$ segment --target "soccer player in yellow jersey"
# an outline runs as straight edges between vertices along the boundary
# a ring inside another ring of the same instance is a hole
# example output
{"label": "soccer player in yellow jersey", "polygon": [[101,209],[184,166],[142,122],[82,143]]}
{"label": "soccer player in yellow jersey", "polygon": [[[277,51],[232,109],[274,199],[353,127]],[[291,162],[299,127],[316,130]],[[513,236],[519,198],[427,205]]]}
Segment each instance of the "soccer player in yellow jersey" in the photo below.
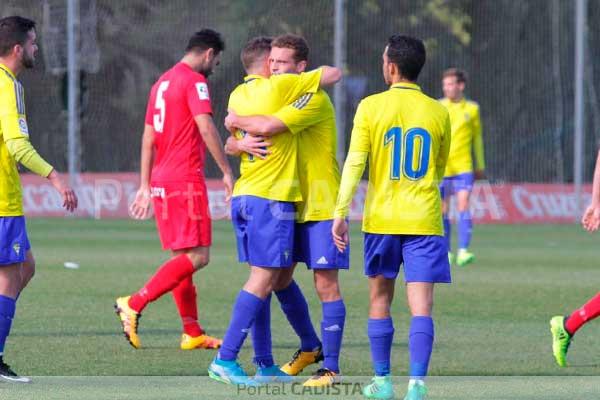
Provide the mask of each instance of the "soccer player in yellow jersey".
{"label": "soccer player in yellow jersey", "polygon": [[403,263],[408,303],[412,317],[410,324],[408,343],[410,358],[410,380],[406,400],[424,399],[426,391],[423,379],[427,374],[434,338],[434,325],[431,316],[435,283],[449,283],[451,279],[443,232],[441,202],[439,187],[446,165],[450,144],[450,123],[448,113],[440,103],[424,94],[415,82],[427,58],[422,40],[394,34],[389,40],[383,54],[383,73],[390,90],[362,99],[356,112],[348,156],[344,166],[332,233],[341,252],[346,248],[348,241],[348,225],[346,221],[352,199],[368,159],[369,163],[369,180],[363,217],[365,274],[369,277],[370,299],[368,333],[375,376],[371,384],[364,388],[363,393],[369,399],[391,399],[394,395],[390,377],[390,355],[394,329],[390,312],[396,278]]}
{"label": "soccer player in yellow jersey", "polygon": [[[474,261],[474,254],[468,251],[472,233],[472,221],[469,209],[469,198],[475,179],[483,179],[485,166],[481,125],[479,108],[478,104],[465,98],[464,93],[466,82],[466,72],[456,68],[450,68],[443,73],[442,86],[445,97],[440,101],[447,109],[450,114],[452,143],[441,189],[443,201],[443,216],[445,235],[448,247],[448,256],[451,264],[453,260],[451,249],[451,225],[448,215],[451,196],[456,195],[457,201],[458,249],[456,257],[456,261],[459,266],[464,266]],[[471,154],[475,155],[475,166]]]}
{"label": "soccer player in yellow jersey", "polygon": [[[346,310],[339,288],[338,269],[349,269],[349,248],[342,253],[336,249],[331,233],[331,229],[340,176],[336,156],[336,137],[335,110],[326,92],[321,89],[316,93],[307,93],[292,104],[284,107],[273,114],[240,117],[233,113],[228,116],[230,123],[252,134],[271,136],[289,130],[297,135],[298,145],[298,170],[300,189],[303,198],[302,202],[296,203],[297,211],[293,256],[294,262],[302,262],[314,271],[315,287],[322,303],[321,344],[312,326],[306,301],[292,276],[295,266],[282,271],[274,290],[283,311],[301,340],[300,348],[289,363],[280,368],[289,375],[297,375],[308,365],[323,359],[323,365],[312,378],[305,382],[305,386],[320,386],[329,385],[339,380],[339,354],[342,341]],[[271,73],[303,73],[308,65],[309,46],[304,38],[291,34],[284,34],[273,40],[270,59]],[[266,332],[266,328],[260,329],[259,323],[271,319],[265,306],[264,317],[256,320],[252,332],[254,341],[256,341],[255,332]],[[250,145],[256,141],[255,136],[250,135],[241,140],[230,140],[231,147]],[[270,346],[264,351],[272,358]]]}
{"label": "soccer player in yellow jersey", "polygon": [[40,157],[29,141],[29,132],[25,108],[24,89],[16,77],[25,69],[33,68],[37,51],[35,22],[19,16],[0,18],[0,380],[12,382],[29,382],[28,378],[18,376],[3,360],[3,352],[15,312],[16,299],[33,276],[35,268],[35,262],[27,235],[22,203],[21,187],[17,164],[21,164],[37,174],[47,178],[62,196],[64,207],[71,212],[77,207],[77,198],[73,190],[64,184],[53,167]]}
{"label": "soccer player in yellow jersey", "polygon": [[[265,305],[270,301],[269,297],[282,270],[292,266],[295,203],[303,198],[297,183],[298,177],[296,160],[297,150],[296,136],[290,131],[270,138],[269,154],[263,159],[246,154],[241,155],[240,178],[235,184],[232,202],[232,220],[236,235],[239,261],[250,264],[250,276],[234,303],[231,320],[218,355],[211,364],[208,371],[210,377],[226,383],[242,384],[253,384],[236,360],[241,347],[249,331]],[[291,104],[303,94],[317,92],[320,86],[330,85],[341,79],[341,70],[327,66],[304,74],[283,74],[269,77],[269,57],[271,40],[267,38],[256,38],[248,43],[242,51],[242,62],[247,73],[243,83],[230,94],[229,107],[240,115],[269,114],[274,113],[286,104]],[[282,380],[287,376],[269,359],[271,365],[259,365],[258,378]],[[241,136],[248,133],[236,131],[236,135]]]}

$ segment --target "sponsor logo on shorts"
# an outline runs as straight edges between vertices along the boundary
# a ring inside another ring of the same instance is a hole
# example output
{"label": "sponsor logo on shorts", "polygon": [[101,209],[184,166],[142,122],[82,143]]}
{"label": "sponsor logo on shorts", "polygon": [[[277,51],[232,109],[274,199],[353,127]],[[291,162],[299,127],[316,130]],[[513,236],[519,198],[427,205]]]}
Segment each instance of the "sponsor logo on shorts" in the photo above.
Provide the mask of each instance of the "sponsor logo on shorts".
{"label": "sponsor logo on shorts", "polygon": [[165,189],[160,187],[152,187],[151,190],[151,197],[155,198],[153,197],[165,198]]}
{"label": "sponsor logo on shorts", "polygon": [[288,260],[290,256],[290,252],[289,250],[285,250],[283,254],[284,254],[285,261],[286,260]]}
{"label": "sponsor logo on shorts", "polygon": [[21,250],[20,244],[17,243],[13,245],[13,249],[18,257],[19,253],[20,255],[20,248]]}

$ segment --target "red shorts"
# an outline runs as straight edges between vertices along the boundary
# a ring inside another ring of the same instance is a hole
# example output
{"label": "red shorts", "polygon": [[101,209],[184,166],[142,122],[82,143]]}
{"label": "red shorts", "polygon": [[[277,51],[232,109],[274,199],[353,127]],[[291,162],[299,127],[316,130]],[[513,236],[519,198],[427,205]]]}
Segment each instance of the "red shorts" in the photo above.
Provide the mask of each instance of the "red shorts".
{"label": "red shorts", "polygon": [[211,222],[207,190],[204,182],[152,182],[152,195],[156,222],[163,249],[168,250],[178,250],[202,246],[207,247],[211,245]]}

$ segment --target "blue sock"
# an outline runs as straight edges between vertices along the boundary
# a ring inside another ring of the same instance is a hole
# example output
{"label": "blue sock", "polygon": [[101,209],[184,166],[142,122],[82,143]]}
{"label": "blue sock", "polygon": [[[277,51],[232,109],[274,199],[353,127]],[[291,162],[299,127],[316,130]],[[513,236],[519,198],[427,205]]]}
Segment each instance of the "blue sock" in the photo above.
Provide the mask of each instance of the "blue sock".
{"label": "blue sock", "polygon": [[431,317],[419,316],[411,318],[409,337],[409,347],[410,363],[409,372],[411,379],[423,379],[427,374],[429,362],[432,351],[434,339],[434,324]]}
{"label": "blue sock", "polygon": [[291,284],[286,288],[275,293],[281,305],[283,311],[292,327],[301,340],[301,351],[312,351],[316,348],[321,345],[321,343],[316,333],[311,321],[307,302],[299,286],[292,280]]}
{"label": "blue sock", "polygon": [[450,252],[451,250],[451,225],[450,220],[448,216],[448,214],[443,214],[444,235],[447,246],[447,251]]}
{"label": "blue sock", "polygon": [[11,327],[13,318],[15,313],[15,307],[16,301],[9,297],[0,294],[0,358],[4,351],[6,340],[10,332]]}
{"label": "blue sock", "polygon": [[271,315],[270,311],[271,301],[271,294],[265,300],[263,306],[258,313],[252,326],[251,331],[252,341],[255,355],[253,360],[256,365],[261,368],[267,368],[273,366],[274,362],[272,352],[271,323]]}
{"label": "blue sock", "polygon": [[458,221],[458,249],[467,249],[470,243],[472,234],[472,221],[471,216],[469,211],[459,212]]}
{"label": "blue sock", "polygon": [[264,301],[258,297],[246,291],[241,290],[234,304],[230,323],[224,337],[223,342],[218,355],[221,360],[230,361],[236,360],[239,352],[258,313],[264,305]]}
{"label": "blue sock", "polygon": [[343,299],[335,301],[322,303],[322,309],[323,319],[321,323],[321,335],[323,343],[323,348],[324,358],[323,367],[335,372],[339,374],[339,355],[341,347],[346,314],[346,309]]}
{"label": "blue sock", "polygon": [[368,335],[370,343],[371,353],[374,370],[376,376],[384,376],[390,374],[391,354],[391,348],[393,340],[394,330],[392,318],[390,317],[383,319],[373,319],[369,318],[368,323]]}

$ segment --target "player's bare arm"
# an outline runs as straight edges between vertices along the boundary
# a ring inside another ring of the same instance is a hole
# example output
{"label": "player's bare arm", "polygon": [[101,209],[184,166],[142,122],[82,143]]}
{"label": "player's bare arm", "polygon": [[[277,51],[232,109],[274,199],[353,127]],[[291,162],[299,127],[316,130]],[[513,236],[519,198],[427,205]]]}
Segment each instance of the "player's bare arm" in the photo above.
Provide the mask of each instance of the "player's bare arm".
{"label": "player's bare arm", "polygon": [[78,199],[76,195],[74,190],[68,185],[63,182],[56,170],[52,170],[52,172],[47,177],[53,186],[60,194],[62,198],[63,202],[62,207],[70,212],[74,212],[78,205]]}
{"label": "player's bare arm", "polygon": [[150,188],[151,169],[152,167],[154,156],[154,147],[155,133],[154,128],[150,125],[145,125],[142,140],[140,170],[140,185],[136,195],[135,199],[130,208],[131,215],[136,219],[147,219],[150,214],[151,195]]}
{"label": "player's bare arm", "polygon": [[201,114],[194,117],[194,119],[197,125],[201,135],[210,153],[221,170],[223,174],[223,182],[225,186],[226,194],[226,201],[228,201],[231,197],[233,189],[233,178],[232,171],[223,148],[223,145],[216,127],[210,114]]}
{"label": "player's bare arm", "polygon": [[597,231],[600,226],[600,152],[599,150],[596,162],[593,181],[592,198],[591,204],[589,205],[584,213],[582,220],[583,227],[589,232],[593,232]]}
{"label": "player's bare arm", "polygon": [[322,70],[320,82],[320,87],[324,87],[331,86],[338,82],[342,79],[343,74],[341,69],[336,67],[326,66],[320,66],[321,70]]}

